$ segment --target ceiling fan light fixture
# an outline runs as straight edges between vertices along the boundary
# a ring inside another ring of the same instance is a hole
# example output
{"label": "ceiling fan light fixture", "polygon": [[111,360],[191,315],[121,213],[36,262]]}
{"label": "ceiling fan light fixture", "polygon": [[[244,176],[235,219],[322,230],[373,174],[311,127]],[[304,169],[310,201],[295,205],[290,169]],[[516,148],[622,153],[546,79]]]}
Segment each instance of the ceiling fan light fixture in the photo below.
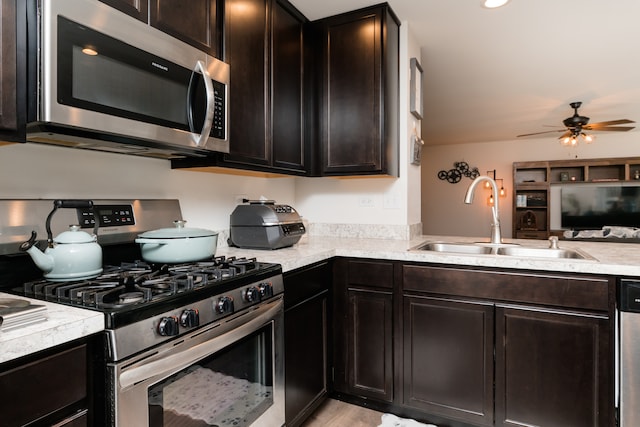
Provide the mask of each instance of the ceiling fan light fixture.
{"label": "ceiling fan light fixture", "polygon": [[489,9],[493,9],[498,8],[507,4],[510,0],[483,0],[482,5],[484,7]]}
{"label": "ceiling fan light fixture", "polygon": [[581,135],[587,144],[588,144],[594,141],[596,137],[594,135],[588,134],[587,134],[583,132]]}
{"label": "ceiling fan light fixture", "polygon": [[563,138],[562,137],[560,141],[563,146],[572,147],[574,147],[578,145],[578,139],[576,135],[571,135]]}

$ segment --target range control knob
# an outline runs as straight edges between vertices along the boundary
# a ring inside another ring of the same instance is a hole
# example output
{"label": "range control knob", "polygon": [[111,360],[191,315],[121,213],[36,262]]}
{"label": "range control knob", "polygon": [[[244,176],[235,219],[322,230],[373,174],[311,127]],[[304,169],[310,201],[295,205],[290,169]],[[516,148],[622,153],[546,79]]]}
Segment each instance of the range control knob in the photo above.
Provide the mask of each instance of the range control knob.
{"label": "range control knob", "polygon": [[232,297],[227,296],[223,296],[219,298],[215,308],[216,308],[216,311],[220,314],[224,314],[233,313],[234,309],[234,302]]}
{"label": "range control knob", "polygon": [[182,313],[180,317],[180,326],[189,328],[199,326],[199,311],[196,309],[185,309]]}
{"label": "range control knob", "polygon": [[268,282],[264,282],[259,285],[259,289],[260,293],[262,299],[272,297],[273,295],[273,285]]}
{"label": "range control knob", "polygon": [[261,298],[261,293],[258,287],[249,287],[251,288],[247,288],[244,294],[244,297],[247,302],[259,302]]}
{"label": "range control knob", "polygon": [[163,317],[160,321],[157,328],[158,332],[161,336],[173,336],[178,335],[179,331],[178,318],[175,316],[169,316],[167,317]]}

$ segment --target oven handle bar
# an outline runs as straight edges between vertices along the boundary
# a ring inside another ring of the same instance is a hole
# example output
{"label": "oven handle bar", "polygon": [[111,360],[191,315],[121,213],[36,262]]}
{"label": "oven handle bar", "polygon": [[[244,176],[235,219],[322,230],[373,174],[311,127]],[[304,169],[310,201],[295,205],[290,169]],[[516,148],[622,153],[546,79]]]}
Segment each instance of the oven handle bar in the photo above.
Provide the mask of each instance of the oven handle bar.
{"label": "oven handle bar", "polygon": [[258,308],[248,315],[252,319],[247,321],[245,317],[241,317],[243,323],[219,336],[195,346],[155,361],[149,362],[121,373],[119,377],[120,386],[124,389],[137,383],[159,376],[163,376],[187,367],[200,360],[226,347],[241,338],[258,330],[264,325],[275,318],[278,312],[283,310],[283,301],[281,297],[276,303],[267,304]]}

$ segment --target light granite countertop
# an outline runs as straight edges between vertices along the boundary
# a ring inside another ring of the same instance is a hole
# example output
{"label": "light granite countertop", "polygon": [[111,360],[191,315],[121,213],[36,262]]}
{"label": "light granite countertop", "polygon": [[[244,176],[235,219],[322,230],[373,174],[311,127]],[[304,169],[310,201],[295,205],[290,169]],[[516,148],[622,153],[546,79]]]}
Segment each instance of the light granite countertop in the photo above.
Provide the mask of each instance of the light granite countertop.
{"label": "light granite countertop", "polygon": [[[286,272],[337,256],[445,264],[558,272],[600,274],[640,278],[640,243],[616,243],[559,241],[560,248],[578,249],[592,256],[595,260],[528,258],[497,255],[471,255],[409,250],[426,241],[457,242],[468,242],[485,241],[487,239],[440,236],[423,236],[409,241],[401,240],[347,238],[330,238],[311,236],[305,236],[293,247],[274,250],[251,250],[225,247],[218,250],[216,255],[254,257],[263,262],[281,263]],[[104,330],[104,318],[101,313],[42,301],[31,300],[35,303],[47,305],[48,320],[31,326],[9,331],[0,331],[0,363],[4,362]],[[547,241],[506,239],[506,243],[516,243],[523,246],[544,248],[550,246]],[[11,295],[0,293],[0,297],[16,297]]]}
{"label": "light granite countertop", "polygon": [[102,313],[24,297],[0,292],[0,298],[17,298],[30,301],[34,304],[46,305],[46,320],[31,325],[4,331],[0,326],[0,363],[5,362],[43,350],[57,346],[104,330],[104,317]]}
{"label": "light granite countertop", "polygon": [[[409,241],[400,240],[342,238],[329,238],[310,236],[304,238],[297,244],[292,247],[275,250],[250,250],[235,248],[219,248],[217,255],[255,257],[260,261],[281,263],[285,272],[336,256],[461,265],[575,273],[585,273],[640,277],[640,244],[636,243],[586,242],[582,241],[559,241],[559,248],[578,249],[596,259],[583,259],[528,258],[512,256],[442,253],[427,251],[415,251],[409,250],[425,242],[488,242],[488,239],[451,236],[423,236]],[[505,239],[505,243],[515,243],[525,247],[548,248],[550,242],[542,240],[525,240]]]}

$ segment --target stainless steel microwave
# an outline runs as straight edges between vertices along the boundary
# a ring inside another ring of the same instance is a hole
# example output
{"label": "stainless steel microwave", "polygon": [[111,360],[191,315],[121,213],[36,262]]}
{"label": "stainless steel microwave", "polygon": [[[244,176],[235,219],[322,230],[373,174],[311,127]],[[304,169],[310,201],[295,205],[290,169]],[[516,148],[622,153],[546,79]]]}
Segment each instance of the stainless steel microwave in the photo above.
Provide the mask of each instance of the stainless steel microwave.
{"label": "stainless steel microwave", "polygon": [[28,14],[28,19],[37,23],[37,34],[29,33],[29,42],[31,63],[28,74],[29,90],[35,100],[30,100],[27,121],[27,141],[154,157],[169,158],[206,155],[210,151],[228,152],[229,65],[183,42],[96,0],[40,0]]}

